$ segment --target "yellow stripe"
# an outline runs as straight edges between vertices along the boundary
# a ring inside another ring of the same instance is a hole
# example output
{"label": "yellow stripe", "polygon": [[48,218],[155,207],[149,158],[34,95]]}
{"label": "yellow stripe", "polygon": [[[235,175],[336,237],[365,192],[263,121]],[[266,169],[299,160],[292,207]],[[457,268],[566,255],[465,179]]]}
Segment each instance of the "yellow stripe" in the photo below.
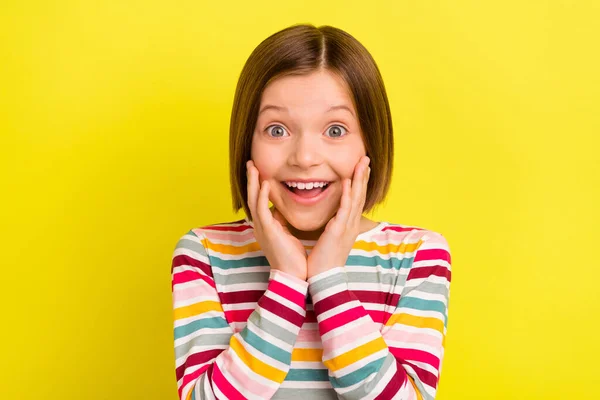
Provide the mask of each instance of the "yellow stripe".
{"label": "yellow stripe", "polygon": [[206,239],[206,246],[211,250],[222,254],[235,255],[241,255],[248,252],[255,252],[260,250],[260,247],[257,241],[246,245],[240,246],[213,243]]}
{"label": "yellow stripe", "polygon": [[333,372],[348,366],[349,365],[368,356],[388,347],[383,338],[379,337],[359,347],[342,354],[330,360],[324,361],[326,367]]}
{"label": "yellow stripe", "polygon": [[[403,243],[399,245],[389,245],[379,246],[376,242],[358,241],[353,245],[353,249],[368,251],[376,251],[381,254],[414,252],[421,245],[422,241],[421,240],[416,243]],[[258,242],[253,242],[246,245],[240,246],[217,243],[213,243],[207,239],[203,242],[204,246],[215,252],[231,255],[242,255],[246,253],[260,251],[261,248]],[[304,245],[305,249],[311,250],[314,246]]]}
{"label": "yellow stripe", "polygon": [[319,362],[322,360],[322,356],[323,350],[321,349],[312,349],[298,348],[294,348],[291,357],[291,361],[314,361]]}
{"label": "yellow stripe", "polygon": [[209,311],[218,311],[223,312],[222,306],[219,302],[211,301],[205,301],[196,303],[186,306],[174,309],[174,319],[177,320],[190,317],[196,315]]}
{"label": "yellow stripe", "polygon": [[387,245],[381,246],[374,242],[367,242],[362,240],[357,242],[353,245],[353,249],[361,250],[370,252],[372,251],[376,251],[381,254],[396,253],[402,253],[413,252],[421,245],[422,241],[420,240],[416,243],[403,243],[399,245]]}
{"label": "yellow stripe", "polygon": [[400,324],[407,325],[419,328],[429,328],[434,329],[443,334],[444,326],[443,322],[437,318],[429,317],[424,317],[414,316],[409,314],[403,313],[392,315],[386,323],[387,327],[393,325],[397,323]]}
{"label": "yellow stripe", "polygon": [[192,386],[190,391],[188,393],[186,397],[186,400],[190,400],[192,399],[192,395],[194,390],[194,386]]}
{"label": "yellow stripe", "polygon": [[231,336],[230,347],[251,370],[256,373],[278,383],[282,383],[286,377],[286,373],[261,361],[246,351],[246,350],[238,340],[236,336]]}

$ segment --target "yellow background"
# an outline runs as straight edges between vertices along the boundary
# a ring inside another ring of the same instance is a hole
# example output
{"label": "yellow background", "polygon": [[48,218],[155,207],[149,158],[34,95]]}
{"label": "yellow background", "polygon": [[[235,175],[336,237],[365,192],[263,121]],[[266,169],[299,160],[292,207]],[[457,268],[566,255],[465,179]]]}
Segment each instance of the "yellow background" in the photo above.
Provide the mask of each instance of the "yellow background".
{"label": "yellow background", "polygon": [[193,227],[243,217],[231,212],[228,176],[228,125],[236,80],[250,52],[267,36],[294,23],[330,24],[350,32],[372,52],[384,76],[393,113],[397,154],[391,192],[374,219],[417,225],[441,232],[450,242],[453,264],[448,340],[438,399],[443,400],[484,399],[599,399],[597,322],[599,315],[598,209],[600,202],[600,85],[599,32],[600,4],[596,1],[433,1],[331,2],[75,1],[3,1],[0,7],[0,133],[2,284],[1,399],[176,399],[170,284],[171,254],[179,237]]}

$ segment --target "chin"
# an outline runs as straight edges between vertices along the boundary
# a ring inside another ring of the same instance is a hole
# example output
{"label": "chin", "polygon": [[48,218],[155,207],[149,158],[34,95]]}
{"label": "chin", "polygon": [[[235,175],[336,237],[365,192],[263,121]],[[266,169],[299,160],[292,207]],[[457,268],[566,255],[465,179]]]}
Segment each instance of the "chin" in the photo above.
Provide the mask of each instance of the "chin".
{"label": "chin", "polygon": [[328,216],[324,215],[319,217],[313,210],[305,215],[293,212],[291,215],[284,215],[289,224],[297,230],[307,232],[317,231],[325,227],[325,226],[333,216],[333,215]]}

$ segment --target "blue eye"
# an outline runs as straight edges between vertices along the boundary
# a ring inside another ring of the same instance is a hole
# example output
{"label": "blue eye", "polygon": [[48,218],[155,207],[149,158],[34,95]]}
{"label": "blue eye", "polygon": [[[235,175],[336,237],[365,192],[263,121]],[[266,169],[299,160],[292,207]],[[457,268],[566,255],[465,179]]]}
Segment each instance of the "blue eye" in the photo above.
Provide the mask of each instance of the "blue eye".
{"label": "blue eye", "polygon": [[[328,136],[334,138],[338,138],[346,135],[348,133],[347,132],[346,128],[340,125],[333,125],[327,130],[332,134]],[[345,132],[345,133],[342,132],[346,131]]]}
{"label": "blue eye", "polygon": [[[285,130],[281,125],[272,125],[266,128],[266,130],[270,137],[284,137],[287,132]],[[270,128],[276,128],[272,130]]]}

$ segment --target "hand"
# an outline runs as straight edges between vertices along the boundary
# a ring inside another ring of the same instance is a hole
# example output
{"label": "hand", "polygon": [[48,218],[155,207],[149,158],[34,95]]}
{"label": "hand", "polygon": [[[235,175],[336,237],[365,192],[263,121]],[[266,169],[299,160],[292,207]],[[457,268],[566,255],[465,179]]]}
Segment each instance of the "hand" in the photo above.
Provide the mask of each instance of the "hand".
{"label": "hand", "polygon": [[335,216],[329,221],[319,239],[307,258],[307,277],[310,278],[335,267],[344,266],[351,250],[360,231],[360,225],[362,214],[366,200],[367,185],[370,173],[369,163],[370,159],[365,156],[360,159],[355,168],[352,182],[346,178],[342,183],[343,191],[339,208]]}
{"label": "hand", "polygon": [[261,186],[259,178],[259,172],[251,160],[247,162],[248,203],[254,226],[254,234],[272,269],[278,270],[295,276],[304,281],[307,279],[307,254],[303,244],[288,231],[284,217],[275,208],[273,212],[268,208],[269,194],[269,181],[264,181]]}

